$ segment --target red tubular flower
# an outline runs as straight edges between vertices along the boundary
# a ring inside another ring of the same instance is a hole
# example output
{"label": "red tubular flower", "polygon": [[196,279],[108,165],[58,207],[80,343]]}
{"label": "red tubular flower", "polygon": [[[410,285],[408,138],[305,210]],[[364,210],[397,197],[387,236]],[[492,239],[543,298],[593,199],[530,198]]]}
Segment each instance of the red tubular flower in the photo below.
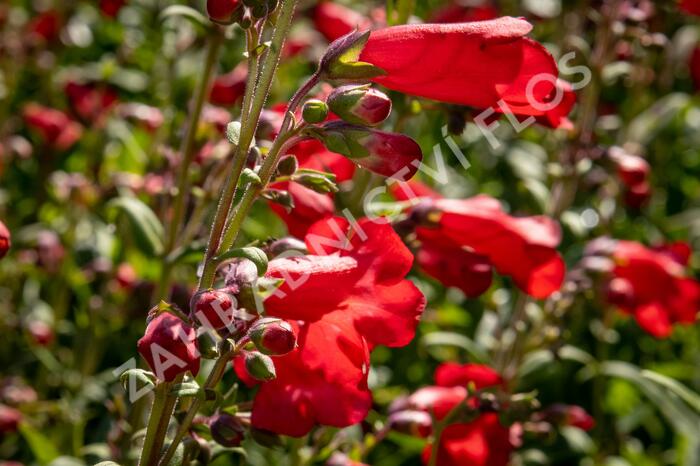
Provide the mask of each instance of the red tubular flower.
{"label": "red tubular flower", "polygon": [[290,321],[298,336],[298,348],[285,356],[274,357],[277,379],[262,384],[255,399],[252,414],[252,426],[291,436],[305,435],[316,424],[344,427],[361,421],[371,407],[371,395],[367,387],[369,352],[375,345],[403,346],[412,339],[420,315],[425,305],[425,298],[413,284],[404,278],[411,268],[412,256],[388,224],[361,220],[354,231],[350,231],[350,225],[345,219],[336,218],[313,225],[306,237],[307,246],[312,255],[270,261],[267,278],[284,278],[284,284],[265,302],[266,314]]}
{"label": "red tubular flower", "polygon": [[78,123],[74,121],[64,112],[34,103],[30,103],[25,106],[23,110],[23,115],[26,125],[32,128],[38,132],[46,144],[59,150],[66,150],[79,140],[82,134],[82,126]]}
{"label": "red tubular flower", "polygon": [[224,106],[230,106],[235,104],[244,95],[247,80],[248,70],[246,61],[241,63],[228,73],[219,76],[214,80],[210,94],[209,100],[212,104]]}
{"label": "red tubular flower", "polygon": [[147,327],[144,335],[138,342],[138,351],[158,378],[165,381],[173,381],[177,375],[190,371],[193,375],[197,375],[200,365],[200,357],[197,345],[196,333],[194,329],[177,317],[167,312],[163,312],[151,320]]}
{"label": "red tubular flower", "polygon": [[536,122],[544,126],[555,129],[564,129],[569,130],[573,129],[573,123],[569,120],[568,116],[577,100],[576,94],[573,89],[570,83],[561,79],[556,79],[555,88],[542,100],[525,101],[522,105],[514,102],[498,105],[492,109],[498,113],[512,113],[520,122],[524,121],[529,117],[534,117]]}
{"label": "red tubular flower", "polygon": [[82,84],[71,81],[66,84],[64,89],[67,96],[74,111],[83,121],[95,123],[99,124],[109,111],[117,102],[117,94],[111,88],[99,88],[91,84]]}
{"label": "red tubular flower", "polygon": [[639,324],[645,331],[658,338],[670,336],[673,324],[691,324],[695,322],[700,304],[700,283],[685,275],[684,265],[665,252],[659,252],[632,241],[617,241],[612,254],[615,265],[610,280],[623,279],[630,285],[633,295],[620,302],[610,302],[624,312],[633,315]]}
{"label": "red tubular flower", "polygon": [[510,107],[523,107],[536,102],[546,102],[554,87],[558,71],[553,58],[542,45],[524,36],[533,28],[526,20],[507,17],[503,17],[495,20],[453,24],[423,24],[396,26],[373,31],[360,56],[361,61],[370,63],[384,70],[386,75],[374,78],[374,81],[396,91],[445,102],[484,108],[492,107],[500,100]]}
{"label": "red tubular flower", "polygon": [[319,5],[315,7],[313,14],[313,20],[316,28],[330,43],[356,29],[366,30],[373,25],[370,19],[351,9],[331,1],[322,1]]}
{"label": "red tubular flower", "polygon": [[[513,448],[509,440],[509,430],[501,424],[496,413],[486,413],[479,415],[473,422],[451,424],[441,434],[437,463],[441,466],[506,466]],[[435,413],[436,419],[442,419],[468,395],[466,386],[473,383],[477,390],[501,385],[503,381],[499,374],[489,367],[476,364],[461,365],[453,363],[440,365],[436,372],[436,386],[423,388],[409,397],[408,402],[409,407]],[[434,445],[428,445],[423,452],[423,461],[428,464]]]}
{"label": "red tubular flower", "polygon": [[543,216],[525,217],[514,217],[503,212],[497,199],[482,195],[463,200],[439,198],[439,194],[421,187],[420,183],[413,183],[405,187],[398,185],[392,192],[399,197],[411,198],[410,192],[426,192],[428,197],[424,197],[425,201],[414,210],[417,215],[419,210],[433,213],[424,225],[416,228],[416,235],[421,244],[417,259],[424,271],[446,285],[460,288],[467,296],[476,297],[489,288],[491,281],[491,265],[501,274],[511,276],[519,288],[536,298],[545,298],[560,288],[565,272],[565,264],[556,249],[561,239],[560,227],[551,219]]}
{"label": "red tubular flower", "polygon": [[111,18],[115,18],[118,14],[122,7],[126,5],[127,0],[100,0],[100,9],[103,14]]}
{"label": "red tubular flower", "polygon": [[0,258],[3,258],[7,253],[11,246],[11,235],[9,231],[5,225],[1,220],[0,223]]}

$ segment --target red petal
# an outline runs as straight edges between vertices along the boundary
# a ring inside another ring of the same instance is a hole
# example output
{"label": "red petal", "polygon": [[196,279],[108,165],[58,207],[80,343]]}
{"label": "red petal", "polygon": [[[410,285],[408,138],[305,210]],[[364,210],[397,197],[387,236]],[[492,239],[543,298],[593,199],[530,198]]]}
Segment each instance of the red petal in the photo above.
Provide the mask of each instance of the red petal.
{"label": "red petal", "polygon": [[523,19],[504,17],[495,20],[452,24],[424,24],[397,26],[373,31],[359,59],[376,65],[387,72],[386,76],[378,77],[375,81],[393,90],[441,101],[484,108],[493,107],[501,98],[508,103],[523,104],[528,102],[525,92],[528,84],[534,76],[549,76],[548,80],[534,87],[531,98],[543,103],[552,90],[558,71],[552,56],[538,43],[524,37],[533,27]]}

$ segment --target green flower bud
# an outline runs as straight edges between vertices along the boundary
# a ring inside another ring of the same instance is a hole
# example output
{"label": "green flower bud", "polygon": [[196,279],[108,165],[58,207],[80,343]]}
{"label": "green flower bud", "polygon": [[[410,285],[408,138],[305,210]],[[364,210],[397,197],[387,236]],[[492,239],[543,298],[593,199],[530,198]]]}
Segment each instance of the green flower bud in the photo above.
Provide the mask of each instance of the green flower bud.
{"label": "green flower bud", "polygon": [[328,115],[329,110],[328,105],[324,102],[318,99],[311,99],[306,102],[303,107],[302,112],[302,116],[305,122],[312,124],[319,123],[325,121]]}
{"label": "green flower bud", "polygon": [[274,364],[271,358],[268,356],[259,352],[249,352],[244,355],[245,366],[248,373],[255,379],[263,382],[272,380],[276,378],[276,373]]}

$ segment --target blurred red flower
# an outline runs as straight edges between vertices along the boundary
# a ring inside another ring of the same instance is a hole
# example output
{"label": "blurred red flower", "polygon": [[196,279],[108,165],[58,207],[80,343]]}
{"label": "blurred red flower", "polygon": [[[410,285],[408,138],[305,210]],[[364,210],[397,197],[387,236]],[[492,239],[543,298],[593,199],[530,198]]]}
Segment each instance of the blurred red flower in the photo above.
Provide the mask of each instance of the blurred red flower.
{"label": "blurred red flower", "polygon": [[100,87],[95,84],[84,84],[73,81],[71,81],[66,84],[64,89],[73,110],[83,121],[98,125],[102,123],[104,119],[111,109],[117,102],[117,94],[113,89],[106,87]]}
{"label": "blurred red flower", "polygon": [[104,15],[112,18],[116,17],[123,6],[125,6],[128,0],[100,0],[100,9]]}
{"label": "blurred red flower", "polygon": [[690,14],[700,16],[700,1],[696,0],[681,0],[679,6],[680,10]]}
{"label": "blurred red flower", "polygon": [[554,87],[558,72],[556,64],[550,53],[540,44],[524,36],[532,30],[532,25],[525,20],[509,17],[503,17],[495,20],[452,24],[421,24],[397,26],[372,31],[360,57],[361,61],[368,62],[384,70],[387,74],[373,80],[391,89],[408,94],[450,103],[486,108],[494,106],[501,100],[511,108],[525,107],[535,102],[546,102]]}
{"label": "blurred red flower", "polygon": [[216,77],[212,85],[209,100],[212,104],[224,106],[230,106],[235,104],[244,95],[247,80],[248,70],[245,60],[227,73]]}
{"label": "blurred red flower", "polygon": [[26,125],[37,131],[45,144],[59,150],[65,150],[69,148],[80,139],[83,129],[81,125],[70,118],[65,112],[35,103],[28,103],[23,110],[23,116]]}
{"label": "blurred red flower", "polygon": [[313,15],[314,24],[317,30],[330,42],[332,42],[340,37],[357,29],[363,30],[370,29],[372,25],[372,21],[368,18],[357,12],[347,7],[331,1],[323,1],[314,8]]}
{"label": "blurred red flower", "polygon": [[60,14],[55,10],[47,10],[32,18],[27,25],[27,31],[29,38],[37,42],[49,42],[53,41],[58,37],[61,27],[62,20]]}
{"label": "blurred red flower", "polygon": [[430,23],[455,23],[490,20],[498,17],[498,10],[488,2],[484,1],[481,5],[471,6],[464,6],[458,2],[446,6],[435,11],[429,19]]}
{"label": "blurred red flower", "polygon": [[8,229],[4,223],[0,220],[0,258],[4,257],[7,253],[10,248],[11,244],[11,235]]}
{"label": "blurred red flower", "polygon": [[612,254],[615,265],[612,273],[611,280],[623,281],[632,292],[625,294],[624,299],[616,299],[617,294],[608,294],[608,301],[624,312],[633,315],[643,330],[658,338],[668,337],[672,332],[674,324],[691,324],[695,322],[700,305],[700,282],[686,276],[684,264],[666,252],[656,251],[636,242],[620,240],[616,242]]}
{"label": "blurred red flower", "polygon": [[306,236],[306,243],[311,255],[272,260],[266,277],[286,279],[278,291],[265,301],[266,314],[289,320],[298,335],[298,349],[284,356],[274,357],[277,379],[263,384],[255,399],[252,414],[252,422],[255,427],[293,436],[306,435],[315,424],[343,427],[362,421],[371,407],[371,395],[367,387],[370,351],[375,345],[402,346],[410,342],[425,304],[424,295],[405,276],[410,270],[413,258],[389,224],[360,220],[355,230],[351,230],[349,222],[339,217],[315,224]]}
{"label": "blurred red flower", "polygon": [[[493,412],[481,413],[474,421],[466,423],[456,423],[449,426],[444,430],[440,438],[437,464],[441,466],[506,466],[513,448],[509,440],[509,429],[501,424],[497,414]],[[499,374],[489,367],[476,364],[465,364],[447,363],[438,367],[435,376],[436,386],[423,388],[409,397],[408,404],[411,408],[432,412],[438,420],[442,419],[468,396],[467,385],[473,384],[477,390],[498,386],[503,383]],[[428,464],[434,445],[428,444],[423,453],[424,463]],[[476,400],[468,400],[468,406],[475,408]]]}

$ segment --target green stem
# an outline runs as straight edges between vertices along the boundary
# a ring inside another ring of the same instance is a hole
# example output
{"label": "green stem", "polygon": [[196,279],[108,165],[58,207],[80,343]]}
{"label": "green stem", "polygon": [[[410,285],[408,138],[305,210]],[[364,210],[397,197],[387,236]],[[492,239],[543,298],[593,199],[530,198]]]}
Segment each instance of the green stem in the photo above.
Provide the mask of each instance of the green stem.
{"label": "green stem", "polygon": [[[252,142],[259,120],[262,109],[267,99],[278,64],[285,39],[289,31],[294,11],[298,0],[285,0],[280,7],[271,42],[259,75],[256,80],[257,70],[257,58],[253,67],[254,74],[249,68],[249,78],[244,99],[242,111],[241,130],[239,142],[234,158],[234,167],[225,185],[213,224],[205,257],[203,273],[199,283],[199,289],[206,289],[213,285],[217,265],[213,259],[220,252],[229,248],[222,246],[221,236],[226,228],[226,224],[235,196],[235,191],[247,157],[248,149]],[[247,100],[251,101],[249,110]],[[252,86],[254,78],[257,82]]]}
{"label": "green stem", "polygon": [[[219,52],[224,40],[224,30],[217,25],[213,25],[208,40],[205,63],[194,98],[194,103],[180,151],[182,159],[179,173],[176,182],[177,192],[174,200],[172,216],[167,233],[164,251],[164,259],[168,256],[175,246],[179,229],[184,217],[186,200],[189,190],[189,169],[194,157],[194,153],[196,134],[203,107],[208,95]],[[163,297],[167,288],[172,269],[172,265],[165,260],[158,289],[158,297]]]}
{"label": "green stem", "polygon": [[156,387],[154,391],[154,398],[151,410],[145,438],[139,463],[140,466],[147,466],[152,465],[157,457],[162,443],[162,439],[158,447],[158,434],[160,430],[160,425],[166,406],[166,400],[170,385],[168,382],[161,382]]}
{"label": "green stem", "polygon": [[[196,398],[192,403],[180,425],[176,434],[165,453],[158,463],[153,463],[160,466],[164,466],[168,464],[172,458],[179,444],[188,432],[192,422],[203,402],[202,398]],[[219,383],[222,378],[229,361],[235,355],[236,350],[223,354],[218,358],[203,387],[205,390],[214,388]]]}

